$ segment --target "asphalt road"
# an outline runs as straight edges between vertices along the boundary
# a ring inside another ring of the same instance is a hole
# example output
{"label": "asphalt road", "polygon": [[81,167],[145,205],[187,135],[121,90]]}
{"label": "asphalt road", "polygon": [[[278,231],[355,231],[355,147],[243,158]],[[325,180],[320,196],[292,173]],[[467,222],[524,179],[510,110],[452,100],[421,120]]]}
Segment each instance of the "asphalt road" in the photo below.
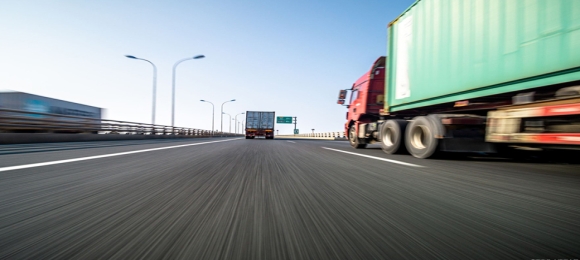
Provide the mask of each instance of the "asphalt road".
{"label": "asphalt road", "polygon": [[178,141],[122,141],[58,144],[0,145],[0,259],[317,259],[580,259],[580,165],[573,159],[556,162],[536,161],[516,161],[502,158],[476,157],[454,159],[420,160],[407,155],[387,155],[375,146],[361,151],[350,148],[346,142],[335,141],[240,139],[225,138]]}

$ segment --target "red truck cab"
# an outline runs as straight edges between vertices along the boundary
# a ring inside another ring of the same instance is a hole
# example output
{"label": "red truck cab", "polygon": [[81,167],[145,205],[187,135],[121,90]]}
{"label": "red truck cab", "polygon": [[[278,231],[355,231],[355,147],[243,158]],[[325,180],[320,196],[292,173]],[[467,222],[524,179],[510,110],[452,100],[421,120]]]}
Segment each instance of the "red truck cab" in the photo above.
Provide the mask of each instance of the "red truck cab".
{"label": "red truck cab", "polygon": [[[348,111],[346,116],[347,120],[345,124],[345,134],[349,139],[352,136],[360,135],[359,124],[364,123],[369,123],[378,120],[380,110],[384,108],[385,72],[385,67],[386,57],[382,56],[376,60],[370,70],[358,79],[353,85],[351,89],[350,101],[348,104]],[[362,136],[358,137],[364,137],[364,132],[362,132]],[[361,146],[366,146],[366,144],[360,144]]]}

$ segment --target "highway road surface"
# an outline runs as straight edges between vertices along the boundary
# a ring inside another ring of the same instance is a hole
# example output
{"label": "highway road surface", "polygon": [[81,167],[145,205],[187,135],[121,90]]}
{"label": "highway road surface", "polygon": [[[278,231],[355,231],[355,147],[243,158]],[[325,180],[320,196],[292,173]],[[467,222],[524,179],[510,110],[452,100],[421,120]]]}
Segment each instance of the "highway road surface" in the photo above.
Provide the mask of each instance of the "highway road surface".
{"label": "highway road surface", "polygon": [[522,161],[485,156],[450,159],[420,160],[407,155],[386,155],[376,147],[355,151],[344,141],[282,140],[221,138],[213,139],[134,141],[16,145],[0,145],[0,259],[338,259],[580,259],[580,165],[575,161]]}

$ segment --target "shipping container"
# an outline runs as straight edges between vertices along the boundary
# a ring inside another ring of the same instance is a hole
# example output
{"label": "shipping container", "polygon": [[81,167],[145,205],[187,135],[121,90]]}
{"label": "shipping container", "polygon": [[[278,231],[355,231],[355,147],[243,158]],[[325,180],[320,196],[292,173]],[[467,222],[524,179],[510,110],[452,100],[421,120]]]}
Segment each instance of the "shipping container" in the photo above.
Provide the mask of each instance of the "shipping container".
{"label": "shipping container", "polygon": [[253,139],[257,136],[263,136],[267,139],[273,139],[274,135],[274,126],[275,112],[253,111],[246,111],[246,139]]}
{"label": "shipping container", "polygon": [[529,89],[577,80],[580,76],[580,0],[419,0],[388,25],[388,58],[387,69],[389,77],[386,85],[387,101],[384,105],[386,111],[393,112],[449,102]]}

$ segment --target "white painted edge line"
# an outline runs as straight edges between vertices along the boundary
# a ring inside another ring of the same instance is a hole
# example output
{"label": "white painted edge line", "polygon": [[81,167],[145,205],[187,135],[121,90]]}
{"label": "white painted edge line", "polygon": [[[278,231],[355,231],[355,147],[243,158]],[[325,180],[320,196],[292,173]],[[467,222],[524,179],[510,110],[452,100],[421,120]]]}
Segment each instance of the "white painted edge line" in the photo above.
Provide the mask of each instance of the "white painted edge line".
{"label": "white painted edge line", "polygon": [[394,160],[378,157],[362,154],[345,151],[341,150],[324,147],[321,148],[325,149],[343,153],[355,155],[368,158],[379,160],[402,165],[414,167],[424,167],[424,166],[408,163],[400,161]]}
{"label": "white painted edge line", "polygon": [[291,141],[286,141],[291,143],[295,143],[297,142]]}
{"label": "white painted edge line", "polygon": [[147,149],[125,152],[109,154],[93,156],[62,160],[46,162],[30,164],[14,166],[4,167],[0,168],[0,172],[37,167],[73,162],[89,160],[110,157],[125,155],[139,153],[154,151],[169,149],[199,145],[213,143],[223,142],[227,141],[238,140],[242,138],[237,138],[235,139],[231,139],[215,141],[196,143],[180,145],[164,147]]}

